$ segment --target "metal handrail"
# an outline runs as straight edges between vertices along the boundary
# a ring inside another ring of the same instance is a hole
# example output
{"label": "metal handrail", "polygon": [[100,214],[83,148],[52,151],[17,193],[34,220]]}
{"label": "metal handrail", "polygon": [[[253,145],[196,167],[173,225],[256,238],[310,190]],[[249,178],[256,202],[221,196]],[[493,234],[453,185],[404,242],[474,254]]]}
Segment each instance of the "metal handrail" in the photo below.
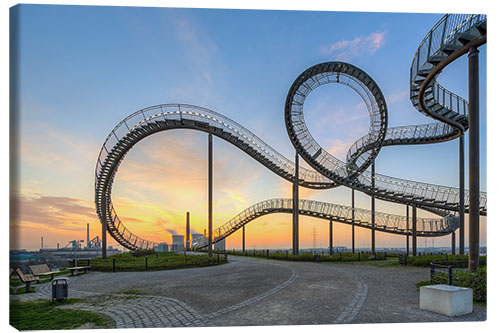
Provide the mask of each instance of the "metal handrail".
{"label": "metal handrail", "polygon": [[[307,215],[313,215],[317,217],[329,220],[331,219],[345,223],[355,224],[369,228],[372,228],[371,221],[371,210],[364,209],[317,201],[303,199],[299,201],[299,213]],[[251,221],[263,215],[271,213],[276,213],[291,212],[293,204],[291,198],[276,198],[265,200],[257,203],[247,208],[232,218],[227,222],[214,230],[214,243],[230,235]],[[453,231],[458,228],[458,217],[454,215],[449,215],[443,218],[417,218],[417,234],[429,236],[439,236]],[[393,214],[379,212],[375,212],[375,228],[393,232],[399,234],[412,234],[412,229],[406,229],[406,223],[407,217]],[[198,247],[205,247],[209,242],[205,239],[198,242]],[[352,217],[354,211],[354,221]]]}

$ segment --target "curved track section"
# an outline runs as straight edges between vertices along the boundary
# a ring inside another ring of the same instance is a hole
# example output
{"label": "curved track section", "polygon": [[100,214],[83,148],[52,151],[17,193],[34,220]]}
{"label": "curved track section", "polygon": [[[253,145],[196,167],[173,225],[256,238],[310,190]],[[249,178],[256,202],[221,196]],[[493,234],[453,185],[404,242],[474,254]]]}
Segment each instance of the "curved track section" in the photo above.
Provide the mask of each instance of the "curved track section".
{"label": "curved track section", "polygon": [[[318,201],[308,200],[299,200],[299,214],[352,225],[365,228],[372,229],[371,218],[371,210],[356,208]],[[292,213],[293,205],[293,200],[289,198],[277,198],[265,200],[249,207],[237,215],[220,227],[214,230],[214,238],[213,242],[215,243],[229,236],[238,230],[246,224],[262,216],[274,213]],[[446,235],[458,228],[458,217],[450,215],[444,218],[417,218],[417,236],[424,236],[429,237]],[[390,233],[404,235],[411,234],[412,230],[406,228],[407,222],[406,216],[375,212],[375,230]],[[198,248],[202,248],[208,246],[208,241],[204,236],[195,242],[193,239],[193,247]],[[354,220],[352,217],[354,210]]]}
{"label": "curved track section", "polygon": [[455,134],[452,138],[455,138],[468,128],[468,102],[463,98],[447,90],[437,82],[436,78],[443,69],[454,60],[469,52],[470,47],[486,44],[486,15],[462,14],[450,14],[444,16],[429,32],[419,46],[412,61],[410,76],[410,98],[416,109],[425,114],[448,125]]}
{"label": "curved track section", "polygon": [[[316,142],[305,125],[303,114],[303,104],[308,94],[320,85],[313,85],[319,80],[317,76],[328,75],[336,76],[338,72],[344,73],[361,81],[367,86],[373,86],[374,82],[367,77],[365,73],[353,66],[338,62],[329,62],[313,66],[302,73],[291,86],[285,104],[285,116],[286,128],[292,143],[303,159],[318,172],[337,184],[345,185],[380,199],[405,204],[415,204],[421,208],[429,207],[457,211],[459,204],[459,189],[418,182],[372,173],[364,170],[372,162],[374,157],[366,159],[367,165],[363,164],[364,168],[357,168],[351,163],[346,163],[331,155]],[[386,141],[384,129],[378,138],[374,139],[371,133],[356,142],[360,148],[353,149],[352,157],[362,153],[378,151],[383,144],[402,144],[431,143],[445,141],[453,139],[458,131],[450,129],[447,124],[427,124],[429,125],[409,126],[395,128],[390,131],[391,136]],[[482,193],[480,203],[482,213],[486,215],[486,193]],[[376,102],[381,110],[384,106],[383,97],[377,88]],[[466,194],[465,206],[468,210],[468,194]],[[374,176],[375,186],[371,183]]]}
{"label": "curved track section", "polygon": [[[387,109],[383,95],[373,79],[357,67],[341,62],[330,62],[313,66],[299,76],[290,89],[285,106],[285,116],[286,128],[293,145],[305,161],[313,167],[315,171],[304,168],[299,168],[299,185],[307,188],[324,189],[344,185],[374,196],[379,199],[405,204],[413,204],[442,216],[459,209],[459,190],[455,188],[405,180],[378,174],[374,174],[375,187],[372,183],[372,174],[366,170],[384,145],[417,144],[441,142],[453,139],[467,129],[467,102],[440,86],[434,79],[440,70],[463,53],[466,46],[482,44],[486,39],[486,18],[480,15],[446,15],[431,31],[419,47],[411,68],[411,99],[418,110],[443,122],[432,124],[387,128]],[[127,152],[140,140],[159,131],[177,128],[192,129],[211,133],[235,145],[266,167],[288,181],[294,181],[295,165],[244,127],[222,115],[204,108],[181,104],[165,104],[139,110],[123,120],[112,130],[101,149],[96,166],[95,194],[96,210],[101,222],[106,224],[109,232],[120,244],[129,249],[151,248],[158,244],[137,237],[125,227],[116,213],[111,200],[111,191],[114,178],[120,164]],[[351,87],[362,97],[370,114],[370,132],[355,142],[349,151],[346,164],[335,158],[319,146],[308,131],[303,118],[303,105],[306,97],[314,89],[327,83],[339,83]],[[366,227],[369,220],[364,214],[370,212],[355,208],[356,219],[350,218],[353,208],[305,200],[300,200],[300,213]],[[418,236],[435,236],[445,234],[457,229],[456,217],[449,215],[441,219],[419,219]],[[408,235],[406,228],[406,217],[377,213],[376,230]],[[247,216],[245,223],[262,215],[277,212],[289,212],[292,199],[272,199],[258,204],[261,210]],[[244,224],[233,219],[219,229],[217,241],[229,235]],[[482,192],[480,200],[480,213],[486,215],[486,193]],[[468,212],[468,191],[465,195],[465,207]],[[440,41],[435,36],[442,34]],[[404,220],[404,228],[399,224]]]}

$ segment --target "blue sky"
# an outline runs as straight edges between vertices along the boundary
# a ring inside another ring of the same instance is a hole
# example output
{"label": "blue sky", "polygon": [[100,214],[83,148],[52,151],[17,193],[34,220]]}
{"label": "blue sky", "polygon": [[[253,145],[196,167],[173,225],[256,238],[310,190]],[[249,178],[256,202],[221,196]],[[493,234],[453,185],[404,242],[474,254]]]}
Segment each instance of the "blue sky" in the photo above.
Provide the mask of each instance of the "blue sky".
{"label": "blue sky", "polygon": [[[293,149],[285,129],[283,115],[284,102],[290,85],[303,70],[317,63],[336,60],[350,62],[367,72],[383,90],[389,109],[389,127],[433,122],[413,108],[409,99],[409,69],[415,51],[426,34],[443,15],[433,14],[174,9],[162,8],[22,5],[20,18],[21,176],[20,192],[31,205],[46,197],[74,198],[74,205],[88,208],[84,216],[72,215],[72,223],[63,226],[66,233],[50,234],[54,219],[27,222],[32,231],[25,233],[25,247],[36,247],[40,233],[46,233],[48,242],[66,242],[65,236],[81,234],[87,220],[96,233],[99,228],[98,219],[92,217],[94,170],[99,149],[109,132],[121,119],[141,108],[162,103],[188,103],[212,109],[242,124],[287,157],[293,158]],[[182,216],[186,210],[193,211],[194,226],[202,231],[206,215],[206,168],[206,134],[175,130],[146,139],[130,152],[121,167],[113,193],[115,202],[122,203],[122,211],[129,215],[130,229],[150,235],[159,233],[153,228],[182,230]],[[291,196],[291,186],[240,151],[219,139],[215,139],[215,226],[219,225],[249,205],[268,198]],[[334,151],[335,156],[345,160],[345,151],[354,140],[365,134],[369,121],[366,110],[357,107],[361,99],[344,87],[328,86],[314,91],[305,103],[305,117],[313,135],[321,145]],[[443,185],[458,186],[458,140],[431,145],[384,147],[376,161],[377,173]],[[481,189],[486,191],[486,45],[480,48],[481,88]],[[438,79],[446,88],[467,98],[467,58],[463,57],[444,71]],[[289,232],[289,216],[276,215],[258,220],[247,235],[263,232],[270,235]],[[326,191],[302,191],[304,197],[350,205],[350,190],[340,188]],[[326,224],[304,217],[303,246],[311,246],[310,230],[315,225],[321,235],[318,242],[326,245]],[[288,238],[279,242],[254,236],[247,243],[260,247],[288,247]],[[403,237],[378,234],[380,238],[379,246],[404,246]],[[377,210],[404,214],[406,207],[377,201]],[[339,226],[338,244],[350,246],[345,227]],[[369,197],[358,193],[359,207],[369,208]],[[369,232],[360,231],[359,246],[364,246]],[[436,244],[450,244],[447,237],[435,240]],[[145,206],[158,213],[146,212]],[[240,240],[230,241],[236,247]],[[62,208],[53,202],[55,210]],[[187,190],[178,194],[178,188]],[[140,215],[142,221],[133,221]]]}

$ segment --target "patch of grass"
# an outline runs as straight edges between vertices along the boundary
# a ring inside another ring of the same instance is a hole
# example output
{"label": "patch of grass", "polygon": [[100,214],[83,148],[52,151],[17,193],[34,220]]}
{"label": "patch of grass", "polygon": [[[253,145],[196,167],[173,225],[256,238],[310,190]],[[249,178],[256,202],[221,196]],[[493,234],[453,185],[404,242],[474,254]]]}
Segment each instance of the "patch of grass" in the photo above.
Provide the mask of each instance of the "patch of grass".
{"label": "patch of grass", "polygon": [[11,279],[9,280],[9,284],[11,287],[15,287],[23,285],[24,285],[26,284],[22,282],[17,276],[16,274],[16,279]]}
{"label": "patch of grass", "polygon": [[52,303],[51,301],[41,300],[26,302],[15,300],[10,301],[10,324],[18,330],[46,330],[69,329],[73,329],[87,323],[92,323],[98,327],[111,328],[115,326],[114,321],[109,317],[105,315],[82,310],[64,309],[57,308],[61,305],[71,304],[82,300],[77,299],[71,299]]}
{"label": "patch of grass", "polygon": [[146,257],[147,259],[147,270],[149,271],[166,270],[184,268],[211,266],[220,264],[227,263],[226,259],[224,255],[219,255],[219,262],[217,259],[217,255],[210,257],[207,255],[185,255],[180,253],[163,252],[136,257],[129,253],[116,254],[105,259],[99,258],[94,258],[90,260],[91,270],[96,271],[113,272],[113,258],[115,261],[115,272],[132,271],[146,271]]}
{"label": "patch of grass", "polygon": [[[25,294],[26,292],[26,287],[24,286],[17,288],[12,288],[10,294],[16,295]],[[35,292],[35,288],[32,286],[30,286],[29,291],[30,293]]]}
{"label": "patch of grass", "polygon": [[428,281],[422,281],[415,284],[416,288],[419,289],[420,289],[420,287],[431,285],[431,283],[428,279]]}
{"label": "patch of grass", "polygon": [[485,301],[475,301],[474,299],[473,303],[474,305],[478,305],[486,307],[487,306],[487,302]]}
{"label": "patch of grass", "polygon": [[383,260],[388,259],[394,260],[389,253],[376,253],[376,258],[372,258],[370,253],[353,253],[349,252],[335,253],[332,256],[308,253],[303,253],[299,255],[295,255],[279,252],[270,252],[267,254],[266,250],[248,250],[244,253],[240,251],[228,251],[227,253],[231,255],[246,256],[268,259],[296,261],[328,262],[329,263],[346,263],[350,262]]}
{"label": "patch of grass", "polygon": [[[424,254],[426,255],[410,256],[406,257],[407,265],[429,267],[432,262],[437,263],[435,264],[451,265],[455,268],[468,268],[468,255],[459,255],[437,254],[432,255],[430,254]],[[487,259],[486,256],[480,256],[479,260],[479,264],[481,267],[486,266]]]}

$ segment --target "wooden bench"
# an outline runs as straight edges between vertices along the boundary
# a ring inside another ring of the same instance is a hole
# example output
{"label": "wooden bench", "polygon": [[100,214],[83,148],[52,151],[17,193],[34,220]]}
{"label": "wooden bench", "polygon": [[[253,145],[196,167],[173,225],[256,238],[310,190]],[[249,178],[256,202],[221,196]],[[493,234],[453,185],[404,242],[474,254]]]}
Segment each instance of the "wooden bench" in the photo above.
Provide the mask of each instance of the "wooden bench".
{"label": "wooden bench", "polygon": [[73,276],[75,271],[83,270],[85,274],[87,270],[91,268],[91,266],[81,266],[79,267],[69,267],[68,270],[70,270],[71,274],[71,276]]}
{"label": "wooden bench", "polygon": [[39,282],[39,280],[40,280],[38,276],[25,276],[21,270],[20,268],[17,268],[15,272],[19,277],[22,282],[26,284],[26,292],[30,292],[30,284],[33,282]]}
{"label": "wooden bench", "polygon": [[40,264],[38,265],[34,265],[28,266],[33,275],[36,276],[40,277],[42,276],[46,276],[50,275],[51,276],[51,280],[53,280],[54,276],[54,274],[60,272],[58,271],[51,271],[48,265],[46,264]]}

